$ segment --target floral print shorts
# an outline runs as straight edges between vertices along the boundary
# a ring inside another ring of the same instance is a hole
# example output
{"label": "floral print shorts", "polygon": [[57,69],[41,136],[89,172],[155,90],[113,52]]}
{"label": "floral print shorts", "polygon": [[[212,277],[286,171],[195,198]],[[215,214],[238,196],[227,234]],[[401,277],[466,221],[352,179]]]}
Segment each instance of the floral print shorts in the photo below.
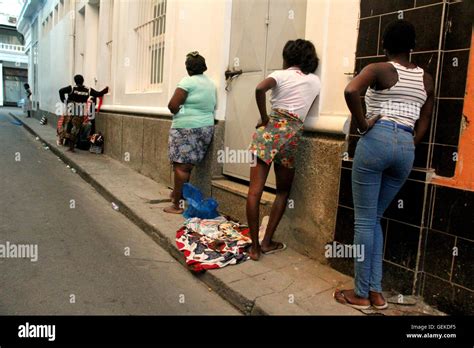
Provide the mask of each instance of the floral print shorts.
{"label": "floral print shorts", "polygon": [[270,115],[270,119],[266,126],[259,127],[253,135],[253,139],[248,149],[266,163],[270,164],[274,162],[288,168],[295,168],[295,163],[298,144],[303,130],[303,123],[298,116],[281,109],[274,109]]}
{"label": "floral print shorts", "polygon": [[207,127],[193,128],[170,128],[168,143],[169,157],[170,161],[175,163],[190,164],[198,164],[203,160],[207,152],[209,146],[212,141],[214,132],[214,126],[205,126]]}

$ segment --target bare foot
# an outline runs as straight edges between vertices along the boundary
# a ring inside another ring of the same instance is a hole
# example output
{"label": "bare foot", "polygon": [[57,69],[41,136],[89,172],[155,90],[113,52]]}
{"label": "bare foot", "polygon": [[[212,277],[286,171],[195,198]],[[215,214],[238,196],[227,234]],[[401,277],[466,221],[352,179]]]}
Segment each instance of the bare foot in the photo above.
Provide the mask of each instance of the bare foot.
{"label": "bare foot", "polygon": [[273,241],[268,244],[261,243],[261,249],[263,254],[269,254],[285,250],[286,249],[286,245],[282,243],[278,242],[273,242]]}
{"label": "bare foot", "polygon": [[260,257],[261,253],[261,249],[259,248],[255,248],[251,247],[248,252],[250,258],[254,261],[258,261]]}
{"label": "bare foot", "polygon": [[176,214],[181,214],[185,211],[184,210],[180,208],[175,206],[176,205],[171,205],[171,206],[164,208],[163,211],[167,213]]}

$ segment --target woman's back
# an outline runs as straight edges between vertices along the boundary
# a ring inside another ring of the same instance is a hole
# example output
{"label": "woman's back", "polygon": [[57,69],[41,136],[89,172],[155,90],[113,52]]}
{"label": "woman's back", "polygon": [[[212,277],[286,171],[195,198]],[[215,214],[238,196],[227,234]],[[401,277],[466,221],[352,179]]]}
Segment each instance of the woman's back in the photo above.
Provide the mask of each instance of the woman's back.
{"label": "woman's back", "polygon": [[214,125],[214,113],[216,105],[216,87],[212,80],[202,73],[197,75],[187,76],[181,80],[177,87],[187,92],[187,97],[179,112],[174,116],[172,128],[196,128]]}
{"label": "woman's back", "polygon": [[[382,89],[378,89],[373,87],[369,87],[365,96],[365,100],[367,111],[367,117],[370,118],[382,115],[382,119],[386,119],[408,127],[414,128],[415,122],[419,119],[422,106],[426,103],[427,95],[424,83],[424,70],[418,67],[412,68],[408,68],[395,62],[389,62],[382,70],[382,76],[380,77]],[[388,85],[392,86],[388,88],[382,88]]]}
{"label": "woman's back", "polygon": [[305,74],[298,68],[293,67],[285,70],[276,70],[268,76],[276,80],[276,85],[272,90],[272,95],[270,100],[273,109],[283,109],[295,114],[303,121],[304,121],[315,99],[319,95],[320,89],[320,81],[318,76],[312,73]]}

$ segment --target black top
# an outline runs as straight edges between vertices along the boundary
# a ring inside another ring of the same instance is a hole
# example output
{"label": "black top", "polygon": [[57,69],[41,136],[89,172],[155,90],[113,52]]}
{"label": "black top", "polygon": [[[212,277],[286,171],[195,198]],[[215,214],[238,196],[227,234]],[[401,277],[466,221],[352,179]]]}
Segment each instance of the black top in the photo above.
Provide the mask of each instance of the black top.
{"label": "black top", "polygon": [[77,86],[73,87],[71,86],[67,86],[59,90],[60,101],[64,103],[66,99],[65,95],[68,94],[67,103],[75,102],[73,103],[86,103],[89,97],[91,96],[95,98],[104,96],[108,91],[108,87],[99,92],[91,88],[88,88],[84,86]]}

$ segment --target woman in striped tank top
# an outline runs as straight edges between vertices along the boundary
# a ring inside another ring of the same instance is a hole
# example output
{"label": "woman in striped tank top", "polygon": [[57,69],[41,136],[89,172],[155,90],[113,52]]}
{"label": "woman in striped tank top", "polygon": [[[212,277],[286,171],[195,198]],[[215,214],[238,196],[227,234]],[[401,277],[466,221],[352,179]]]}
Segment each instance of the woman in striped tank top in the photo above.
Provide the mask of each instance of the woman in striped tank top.
{"label": "woman in striped tank top", "polygon": [[[431,76],[410,61],[410,53],[415,46],[415,30],[412,24],[402,19],[388,24],[383,36],[383,48],[389,62],[369,64],[348,85],[345,90],[346,101],[359,132],[362,136],[357,145],[353,161],[352,185],[355,219],[354,245],[359,247],[362,253],[355,261],[355,288],[351,290],[336,290],[334,296],[337,301],[358,309],[368,309],[371,305],[378,309],[388,308],[382,293],[383,234],[380,222],[383,214],[406,180],[413,167],[415,147],[422,139],[430,124],[434,101],[434,84]],[[360,96],[367,89],[365,99],[367,112],[364,116]]]}

